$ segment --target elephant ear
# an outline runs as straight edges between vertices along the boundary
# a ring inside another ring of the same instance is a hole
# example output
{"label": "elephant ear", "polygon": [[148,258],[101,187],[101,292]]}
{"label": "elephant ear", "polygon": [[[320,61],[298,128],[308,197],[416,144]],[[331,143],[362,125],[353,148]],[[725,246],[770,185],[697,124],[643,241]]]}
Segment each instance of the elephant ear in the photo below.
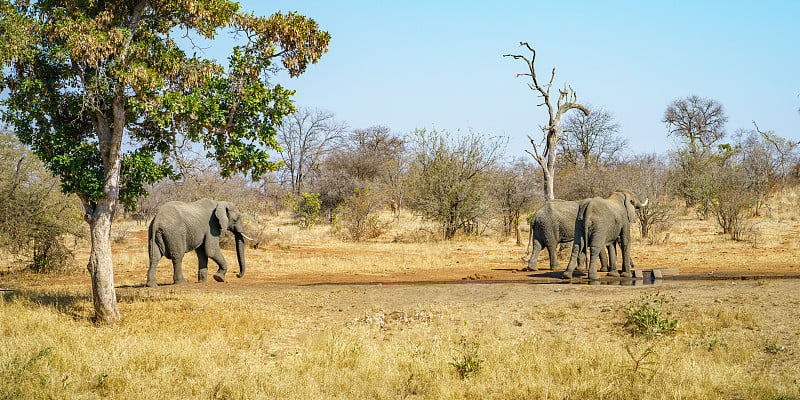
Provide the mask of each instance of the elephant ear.
{"label": "elephant ear", "polygon": [[227,211],[227,204],[224,202],[219,202],[215,210],[215,216],[217,217],[220,227],[221,232],[227,231],[229,221]]}

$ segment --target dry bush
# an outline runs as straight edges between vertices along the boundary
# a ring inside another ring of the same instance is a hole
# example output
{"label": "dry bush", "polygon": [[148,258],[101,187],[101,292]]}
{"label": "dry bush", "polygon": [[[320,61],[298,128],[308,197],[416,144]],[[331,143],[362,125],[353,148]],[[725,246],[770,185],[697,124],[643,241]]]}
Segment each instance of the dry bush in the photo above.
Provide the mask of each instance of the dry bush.
{"label": "dry bush", "polygon": [[74,267],[74,248],[67,246],[67,237],[84,237],[86,225],[82,220],[82,208],[76,196],[61,194],[59,182],[44,166],[34,153],[24,146],[10,132],[2,131],[0,135],[0,247],[20,258],[23,264],[31,270],[37,272],[61,271]]}
{"label": "dry bush", "polygon": [[348,239],[357,241],[365,239],[371,239],[379,237],[387,231],[388,223],[382,222],[376,212],[381,202],[379,196],[369,185],[361,189],[357,190],[338,207],[336,213],[335,226],[343,229]]}
{"label": "dry bush", "polygon": [[520,160],[515,161],[495,167],[491,173],[492,177],[491,182],[488,188],[494,203],[495,213],[500,219],[501,241],[513,234],[517,245],[523,244],[519,229],[523,213],[530,209],[542,198],[540,181],[537,177],[533,164]]}

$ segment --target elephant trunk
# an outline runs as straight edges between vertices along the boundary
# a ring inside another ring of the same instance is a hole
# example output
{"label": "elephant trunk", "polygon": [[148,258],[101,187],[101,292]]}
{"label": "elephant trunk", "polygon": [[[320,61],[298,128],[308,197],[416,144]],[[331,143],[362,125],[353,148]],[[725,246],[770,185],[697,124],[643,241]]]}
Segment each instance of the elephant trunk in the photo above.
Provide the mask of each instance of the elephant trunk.
{"label": "elephant trunk", "polygon": [[235,239],[237,258],[238,263],[240,268],[240,272],[236,276],[240,278],[244,275],[245,271],[245,264],[244,251],[245,247],[244,238],[243,234],[239,233],[235,233]]}

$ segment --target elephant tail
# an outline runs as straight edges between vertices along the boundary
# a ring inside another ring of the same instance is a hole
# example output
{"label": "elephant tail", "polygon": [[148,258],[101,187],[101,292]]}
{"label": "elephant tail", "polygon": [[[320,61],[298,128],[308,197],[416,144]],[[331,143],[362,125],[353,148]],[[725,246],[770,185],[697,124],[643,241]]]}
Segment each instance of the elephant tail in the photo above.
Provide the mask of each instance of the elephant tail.
{"label": "elephant tail", "polygon": [[529,262],[529,259],[531,255],[532,245],[532,240],[534,229],[534,224],[532,223],[530,224],[529,233],[529,238],[528,243],[526,247],[525,254],[521,257],[522,261],[527,262]]}
{"label": "elephant tail", "polygon": [[165,246],[161,230],[156,227],[154,221],[150,225],[148,234],[149,238],[148,245],[148,250],[150,257],[158,259],[165,255]]}

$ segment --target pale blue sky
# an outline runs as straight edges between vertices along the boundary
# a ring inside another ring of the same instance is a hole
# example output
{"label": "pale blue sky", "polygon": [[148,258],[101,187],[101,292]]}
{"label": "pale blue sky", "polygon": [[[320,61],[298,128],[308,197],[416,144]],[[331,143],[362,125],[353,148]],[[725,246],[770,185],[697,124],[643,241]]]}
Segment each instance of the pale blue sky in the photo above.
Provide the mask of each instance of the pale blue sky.
{"label": "pale blue sky", "polygon": [[800,140],[800,1],[600,1],[538,2],[534,1],[450,2],[418,1],[241,1],[242,8],[263,15],[291,9],[313,18],[333,36],[328,53],[298,79],[281,78],[282,84],[297,91],[297,105],[327,109],[356,129],[381,124],[402,135],[416,128],[435,128],[451,131],[472,129],[483,134],[510,136],[509,154],[522,155],[530,146],[525,134],[540,134],[539,126],[545,121],[546,113],[524,79],[514,77],[526,69],[522,62],[501,56],[507,53],[529,54],[518,43],[527,40],[537,51],[537,70],[541,81],[548,79],[551,68],[556,67],[555,87],[568,83],[576,90],[579,102],[602,106],[614,113],[632,152],[664,152],[676,146],[660,121],[669,101],[694,94],[722,102],[729,116],[728,132],[752,127],[752,120],[786,138]]}

